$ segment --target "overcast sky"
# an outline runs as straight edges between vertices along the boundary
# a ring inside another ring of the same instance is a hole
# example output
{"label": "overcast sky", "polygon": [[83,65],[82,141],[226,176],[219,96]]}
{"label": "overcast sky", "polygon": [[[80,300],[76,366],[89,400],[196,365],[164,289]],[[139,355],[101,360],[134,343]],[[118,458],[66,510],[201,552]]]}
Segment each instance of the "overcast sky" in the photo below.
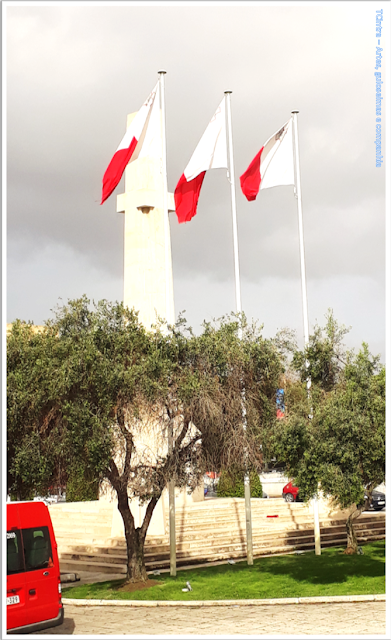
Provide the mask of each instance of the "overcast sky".
{"label": "overcast sky", "polygon": [[[240,190],[239,178],[263,143],[289,119],[292,110],[298,109],[299,138],[310,331],[331,307],[338,321],[353,328],[345,342],[356,349],[365,340],[373,353],[385,354],[385,168],[375,168],[375,105],[376,9],[389,9],[388,1],[314,4],[243,3],[229,6],[223,3],[154,5],[51,3],[5,3],[7,143],[7,323],[19,318],[42,325],[58,302],[86,294],[92,299],[123,300],[123,215],[116,213],[116,194],[123,192],[123,180],[105,204],[100,206],[102,176],[124,133],[127,114],[138,110],[156,83],[159,69],[165,68],[168,188],[172,192],[226,89],[231,89],[234,155],[236,178],[242,301],[244,312],[264,324],[264,336],[272,336],[281,327],[295,328],[300,343],[303,333],[297,206],[291,186],[262,190],[255,202],[247,202]],[[190,223],[178,225],[175,213],[170,214],[175,305],[176,314],[184,310],[188,322],[198,331],[201,322],[235,310],[235,296],[230,189],[224,169],[210,171],[205,179],[196,216]]]}

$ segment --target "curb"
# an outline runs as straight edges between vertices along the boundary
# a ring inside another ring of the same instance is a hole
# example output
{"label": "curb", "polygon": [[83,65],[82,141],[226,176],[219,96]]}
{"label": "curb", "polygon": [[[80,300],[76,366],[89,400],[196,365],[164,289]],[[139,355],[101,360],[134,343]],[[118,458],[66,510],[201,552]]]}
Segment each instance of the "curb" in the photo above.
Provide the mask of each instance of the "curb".
{"label": "curb", "polygon": [[265,606],[308,604],[340,603],[386,601],[386,594],[377,594],[375,595],[328,596],[293,598],[268,599],[229,600],[181,601],[154,601],[120,600],[108,600],[74,599],[62,598],[63,605],[84,606],[120,606],[143,607],[179,607],[177,606],[192,607],[225,606]]}

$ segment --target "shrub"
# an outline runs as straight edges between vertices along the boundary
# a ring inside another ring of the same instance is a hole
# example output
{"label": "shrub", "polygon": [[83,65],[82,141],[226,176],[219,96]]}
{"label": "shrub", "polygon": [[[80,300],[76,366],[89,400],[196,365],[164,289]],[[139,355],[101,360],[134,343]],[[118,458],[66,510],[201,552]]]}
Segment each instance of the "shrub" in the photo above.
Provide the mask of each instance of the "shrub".
{"label": "shrub", "polygon": [[99,480],[93,478],[87,480],[80,470],[74,470],[68,478],[66,485],[66,502],[73,502],[97,500],[99,497]]}
{"label": "shrub", "polygon": [[[217,487],[217,497],[235,497],[244,498],[244,479],[242,471],[237,468],[227,470],[222,470],[220,478]],[[263,494],[262,485],[256,471],[252,469],[249,474],[250,480],[251,498],[262,498]]]}

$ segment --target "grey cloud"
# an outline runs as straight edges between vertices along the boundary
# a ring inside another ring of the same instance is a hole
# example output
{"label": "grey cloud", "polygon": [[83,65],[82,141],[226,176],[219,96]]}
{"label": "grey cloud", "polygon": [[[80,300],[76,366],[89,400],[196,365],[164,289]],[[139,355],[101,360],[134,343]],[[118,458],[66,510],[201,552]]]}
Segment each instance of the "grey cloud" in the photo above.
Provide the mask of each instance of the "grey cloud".
{"label": "grey cloud", "polygon": [[[83,289],[121,296],[123,249],[123,218],[116,212],[115,193],[103,206],[99,206],[102,175],[125,130],[126,114],[137,110],[155,85],[159,68],[166,68],[166,100],[168,184],[172,192],[225,90],[231,88],[241,270],[244,284],[273,291],[272,278],[281,279],[290,291],[300,280],[296,202],[289,186],[262,191],[254,203],[248,203],[239,190],[239,177],[266,139],[288,119],[292,109],[299,109],[299,136],[308,280],[319,285],[325,296],[346,298],[342,284],[352,278],[373,280],[379,305],[384,304],[384,198],[385,172],[374,167],[374,6],[358,3],[294,6],[99,6],[92,5],[12,6],[7,7],[7,35],[8,311],[10,319],[17,313],[27,316],[33,307],[44,317],[57,286],[71,297]],[[187,225],[178,225],[174,214],[170,218],[177,309],[195,281],[211,284],[191,312],[193,318],[208,314],[210,308],[234,308],[234,298],[229,293],[233,280],[232,225],[229,186],[223,169],[206,175],[197,216]],[[25,270],[43,277],[51,269],[51,283],[39,305],[21,274]],[[379,319],[358,311],[352,316],[363,331],[375,328],[385,335]],[[367,287],[361,303],[366,310],[372,295]],[[213,293],[215,285],[227,297],[225,302]],[[278,320],[268,307],[272,326]],[[332,281],[334,289],[320,284]]]}

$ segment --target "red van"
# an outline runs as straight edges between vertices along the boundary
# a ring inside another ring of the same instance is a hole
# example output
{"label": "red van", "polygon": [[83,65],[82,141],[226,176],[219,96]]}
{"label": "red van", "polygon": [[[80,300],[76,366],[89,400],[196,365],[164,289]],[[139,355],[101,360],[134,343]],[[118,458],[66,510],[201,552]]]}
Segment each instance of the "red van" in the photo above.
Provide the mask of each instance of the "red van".
{"label": "red van", "polygon": [[14,502],[7,505],[7,633],[30,633],[62,624],[64,617],[61,595],[60,569],[55,538],[48,507],[42,502]]}

